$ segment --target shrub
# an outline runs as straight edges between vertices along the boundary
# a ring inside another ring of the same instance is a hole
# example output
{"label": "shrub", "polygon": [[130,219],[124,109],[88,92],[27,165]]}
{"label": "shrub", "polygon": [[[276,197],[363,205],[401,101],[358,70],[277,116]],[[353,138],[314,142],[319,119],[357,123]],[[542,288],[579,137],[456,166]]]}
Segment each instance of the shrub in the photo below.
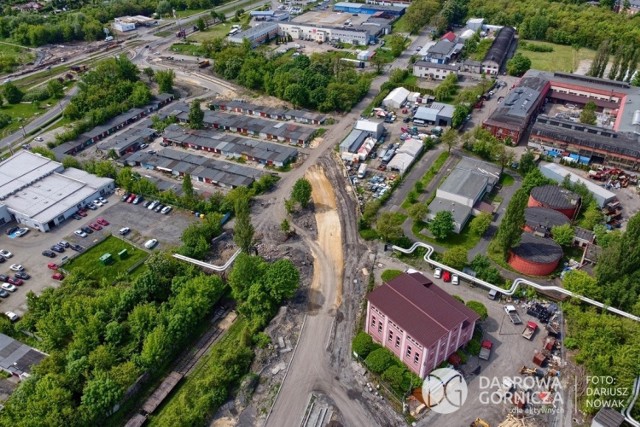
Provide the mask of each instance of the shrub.
{"label": "shrub", "polygon": [[470,309],[474,311],[479,315],[481,320],[485,320],[488,316],[488,312],[486,306],[483,304],[477,301],[467,301],[466,306]]}
{"label": "shrub", "polygon": [[354,338],[352,342],[352,351],[358,354],[361,358],[366,359],[369,354],[374,351],[380,348],[378,344],[373,342],[372,338],[368,334],[364,332],[359,332]]}
{"label": "shrub", "polygon": [[381,374],[394,364],[396,364],[395,359],[392,353],[388,350],[384,348],[378,348],[370,353],[365,359],[365,363],[371,372],[378,374]]}
{"label": "shrub", "polygon": [[388,269],[384,271],[383,271],[381,275],[381,277],[384,282],[388,282],[393,279],[404,273],[402,271],[394,269]]}
{"label": "shrub", "polygon": [[481,348],[481,342],[478,340],[474,339],[470,340],[467,345],[466,348],[466,352],[471,355],[475,356],[479,355]]}

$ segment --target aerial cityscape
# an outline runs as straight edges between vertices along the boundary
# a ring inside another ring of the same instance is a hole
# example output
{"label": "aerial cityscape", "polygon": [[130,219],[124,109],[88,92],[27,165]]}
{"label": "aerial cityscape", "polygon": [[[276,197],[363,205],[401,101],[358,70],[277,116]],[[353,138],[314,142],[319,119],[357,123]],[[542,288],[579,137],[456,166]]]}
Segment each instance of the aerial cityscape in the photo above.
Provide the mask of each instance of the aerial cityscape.
{"label": "aerial cityscape", "polygon": [[593,1],[379,0],[6,0],[0,9],[0,426],[421,427],[640,427],[640,0]]}

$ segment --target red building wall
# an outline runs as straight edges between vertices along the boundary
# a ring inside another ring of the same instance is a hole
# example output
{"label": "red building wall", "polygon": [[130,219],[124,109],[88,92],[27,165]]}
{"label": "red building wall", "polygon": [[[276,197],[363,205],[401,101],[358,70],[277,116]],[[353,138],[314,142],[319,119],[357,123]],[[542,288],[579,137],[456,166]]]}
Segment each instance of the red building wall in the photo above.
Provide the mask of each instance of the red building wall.
{"label": "red building wall", "polygon": [[573,219],[575,217],[578,207],[567,209],[556,209],[541,202],[537,200],[530,194],[528,202],[527,207],[543,207],[555,210],[563,214],[569,218],[569,219]]}
{"label": "red building wall", "polygon": [[556,260],[555,262],[544,264],[537,263],[531,262],[523,258],[519,257],[512,253],[511,252],[508,264],[517,271],[524,274],[532,276],[545,276],[550,274],[556,269],[560,259]]}

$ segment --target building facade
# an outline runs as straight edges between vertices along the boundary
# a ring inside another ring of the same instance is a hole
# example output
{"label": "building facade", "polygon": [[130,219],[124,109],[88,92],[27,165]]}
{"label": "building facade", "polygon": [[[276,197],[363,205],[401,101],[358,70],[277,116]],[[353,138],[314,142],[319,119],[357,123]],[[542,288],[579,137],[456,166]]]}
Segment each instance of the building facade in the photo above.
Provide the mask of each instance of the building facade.
{"label": "building facade", "polygon": [[413,66],[413,75],[422,78],[429,78],[435,80],[444,80],[448,75],[453,74],[458,74],[460,67],[456,65],[442,64],[437,64],[432,62],[426,61],[417,61]]}
{"label": "building facade", "polygon": [[377,342],[397,356],[407,367],[422,378],[471,340],[479,316],[440,288],[423,275],[417,272],[403,274],[376,289],[368,295],[365,331]]}

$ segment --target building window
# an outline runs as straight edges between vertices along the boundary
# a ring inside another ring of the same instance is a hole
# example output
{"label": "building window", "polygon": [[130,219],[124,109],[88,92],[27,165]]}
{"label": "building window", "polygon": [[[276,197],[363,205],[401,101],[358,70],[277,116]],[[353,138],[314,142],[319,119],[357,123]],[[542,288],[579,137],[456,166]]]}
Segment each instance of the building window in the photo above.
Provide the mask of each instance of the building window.
{"label": "building window", "polygon": [[411,346],[409,346],[407,347],[406,356],[409,357],[411,356],[412,349]]}
{"label": "building window", "polygon": [[400,340],[401,342],[399,335],[397,338],[396,336],[396,341],[395,346],[397,349],[400,345]]}
{"label": "building window", "polygon": [[420,356],[420,354],[416,352],[414,358],[414,364],[417,364],[419,360]]}
{"label": "building window", "polygon": [[383,326],[381,321],[379,321],[378,324],[378,332],[381,333],[382,333],[382,330]]}
{"label": "building window", "polygon": [[371,318],[371,326],[374,327],[375,327],[376,323],[376,318],[377,317],[373,316]]}
{"label": "building window", "polygon": [[389,333],[388,340],[391,341],[392,341],[393,337],[393,331],[389,331]]}

